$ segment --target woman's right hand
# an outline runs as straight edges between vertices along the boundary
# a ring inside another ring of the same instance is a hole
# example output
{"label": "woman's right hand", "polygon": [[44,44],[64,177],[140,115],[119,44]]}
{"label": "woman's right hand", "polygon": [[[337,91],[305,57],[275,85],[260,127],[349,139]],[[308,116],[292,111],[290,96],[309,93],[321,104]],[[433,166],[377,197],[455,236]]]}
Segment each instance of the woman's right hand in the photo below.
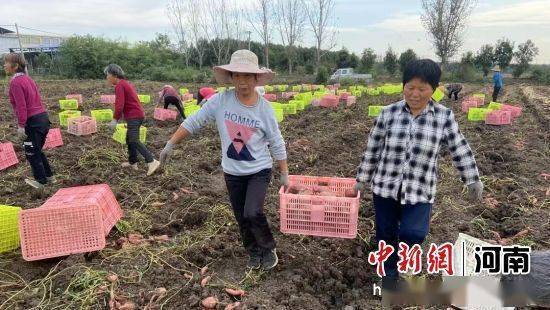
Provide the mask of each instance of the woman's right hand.
{"label": "woman's right hand", "polygon": [[174,144],[169,141],[168,141],[163,149],[160,154],[160,160],[161,166],[165,166],[164,165],[172,154],[173,153],[174,145]]}

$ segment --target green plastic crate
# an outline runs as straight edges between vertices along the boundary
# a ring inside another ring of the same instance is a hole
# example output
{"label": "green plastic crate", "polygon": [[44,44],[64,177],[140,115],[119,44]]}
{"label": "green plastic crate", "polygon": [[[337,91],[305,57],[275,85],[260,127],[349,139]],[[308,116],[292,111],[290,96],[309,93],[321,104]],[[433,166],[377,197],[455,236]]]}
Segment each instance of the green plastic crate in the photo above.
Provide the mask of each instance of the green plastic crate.
{"label": "green plastic crate", "polygon": [[60,101],[59,99],[60,109],[63,110],[77,110],[78,108],[78,100],[76,99],[61,99]]}
{"label": "green plastic crate", "polygon": [[436,102],[437,102],[441,101],[444,97],[445,95],[443,91],[442,91],[438,88],[437,87],[432,96],[432,99]]}
{"label": "green plastic crate", "polygon": [[[126,144],[126,139],[127,129],[126,124],[117,124],[115,131],[113,135],[113,139],[118,142],[122,144]],[[147,128],[143,126],[140,127],[139,139],[142,143],[146,143],[146,138]]]}
{"label": "green plastic crate", "polygon": [[282,107],[285,115],[288,114],[295,114],[297,113],[296,104],[294,103],[285,103],[287,104],[282,104]]}
{"label": "green plastic crate", "polygon": [[290,100],[289,103],[292,104],[292,103],[296,105],[296,107],[297,111],[301,111],[305,109],[305,102],[301,100]]}
{"label": "green plastic crate", "polygon": [[292,91],[295,92],[300,92],[302,88],[300,85],[294,85],[296,86],[292,86]]}
{"label": "green plastic crate", "polygon": [[274,91],[274,87],[270,85],[265,85],[264,88],[266,92],[272,92]]}
{"label": "green plastic crate", "polygon": [[60,112],[59,115],[60,125],[63,127],[67,127],[68,125],[68,120],[69,118],[80,117],[81,115],[81,111],[72,110],[68,110],[66,111]]}
{"label": "green plastic crate", "polygon": [[97,122],[108,122],[112,120],[113,118],[113,111],[110,109],[99,109],[95,110],[91,110],[91,116],[96,119]]}
{"label": "green plastic crate", "polygon": [[185,88],[181,88],[179,89],[180,95],[183,95],[189,93],[189,89]]}
{"label": "green plastic crate", "polygon": [[147,104],[151,102],[151,98],[150,95],[138,95],[138,97],[141,103],[143,104]]}
{"label": "green plastic crate", "polygon": [[380,106],[372,105],[374,106],[369,106],[368,112],[368,116],[375,117],[377,117],[381,112],[384,106]]}
{"label": "green plastic crate", "polygon": [[219,87],[215,90],[219,93],[221,93],[226,91],[228,89],[225,87]]}
{"label": "green plastic crate", "polygon": [[185,117],[188,117],[196,113],[200,110],[201,107],[199,105],[189,104],[191,105],[187,105],[184,107],[184,111]]}
{"label": "green plastic crate", "polygon": [[491,110],[487,108],[470,108],[468,111],[468,120],[473,121],[485,121],[485,120],[487,113],[491,112]]}
{"label": "green plastic crate", "polygon": [[275,108],[274,106],[274,111],[277,122],[282,122],[284,119],[284,112],[283,108]]}
{"label": "green plastic crate", "polygon": [[494,102],[490,102],[488,106],[488,109],[493,110],[500,110],[502,108],[502,104],[500,103]]}
{"label": "green plastic crate", "polygon": [[288,85],[279,85],[277,86],[278,90],[278,91],[283,92],[284,92],[288,89]]}
{"label": "green plastic crate", "polygon": [[357,90],[357,86],[351,86],[348,88],[349,92],[351,92],[352,93]]}
{"label": "green plastic crate", "polygon": [[358,90],[354,90],[353,92],[352,90],[352,95],[358,98],[360,98],[362,95],[362,91]]}
{"label": "green plastic crate", "polygon": [[278,108],[282,109],[283,108],[283,104],[275,102],[270,102],[273,108],[276,109],[274,108]]}
{"label": "green plastic crate", "polygon": [[19,230],[18,219],[18,215],[22,208],[12,206],[0,205],[0,253],[2,253],[14,250],[18,248],[20,244]]}

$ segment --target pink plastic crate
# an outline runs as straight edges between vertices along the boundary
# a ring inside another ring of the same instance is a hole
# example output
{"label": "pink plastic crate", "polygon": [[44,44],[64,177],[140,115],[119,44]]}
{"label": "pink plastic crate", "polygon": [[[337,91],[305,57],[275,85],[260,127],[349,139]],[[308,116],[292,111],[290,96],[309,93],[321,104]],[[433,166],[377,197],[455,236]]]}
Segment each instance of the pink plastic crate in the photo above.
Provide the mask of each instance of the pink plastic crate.
{"label": "pink plastic crate", "polygon": [[48,208],[39,208],[23,210],[19,213],[19,231],[21,243],[22,255],[26,261],[31,261],[101,250],[105,247],[105,236],[103,230],[100,207],[96,205],[90,205],[77,208],[70,206],[63,206]]}
{"label": "pink plastic crate", "polygon": [[65,99],[75,99],[77,100],[79,105],[81,105],[83,101],[83,96],[80,94],[70,94],[66,95]]}
{"label": "pink plastic crate", "polygon": [[516,118],[520,116],[522,112],[522,108],[520,107],[510,105],[506,104],[503,104],[500,110],[503,111],[510,111],[511,113],[512,118]]}
{"label": "pink plastic crate", "polygon": [[79,116],[81,117],[70,118],[68,121],[68,125],[67,132],[71,134],[79,136],[88,135],[92,134],[97,132],[97,124],[96,119],[88,116]]}
{"label": "pink plastic crate", "polygon": [[[353,188],[356,182],[354,179],[290,175],[289,180],[289,187],[286,192],[282,186],[279,192],[280,200],[280,225],[282,233],[299,234],[326,237],[349,238],[355,238],[357,234],[358,211],[360,204],[360,194],[354,197],[347,197],[346,194],[353,193]],[[296,193],[296,189],[307,189],[310,193]]]}
{"label": "pink plastic crate", "polygon": [[351,94],[347,92],[341,92],[339,96],[340,96],[340,100],[344,101],[348,100],[347,99]]}
{"label": "pink plastic crate", "polygon": [[348,96],[346,100],[346,105],[349,106],[350,106],[356,103],[356,97],[354,96]]}
{"label": "pink plastic crate", "polygon": [[320,106],[325,107],[337,107],[339,102],[339,96],[333,95],[324,95],[321,100],[320,105]]}
{"label": "pink plastic crate", "polygon": [[486,115],[485,122],[486,124],[493,125],[504,125],[511,124],[512,116],[512,115],[511,111],[508,111],[497,110],[490,112]]}
{"label": "pink plastic crate", "polygon": [[44,143],[43,149],[49,149],[61,146],[63,145],[63,142],[60,128],[53,128],[51,129],[50,129],[46,138],[45,145]]}
{"label": "pink plastic crate", "polygon": [[109,104],[114,104],[115,102],[115,95],[101,95],[100,98],[100,103]]}
{"label": "pink plastic crate", "polygon": [[188,101],[193,100],[194,96],[194,95],[190,93],[186,93],[186,94],[181,95],[181,98],[183,102],[184,102]]}
{"label": "pink plastic crate", "polygon": [[461,104],[461,108],[462,112],[467,113],[468,113],[469,108],[475,108],[479,106],[480,106],[477,101],[473,100],[468,100],[464,99]]}
{"label": "pink plastic crate", "polygon": [[296,94],[299,94],[296,92],[283,92],[281,95],[282,98],[285,99],[289,99],[293,98]]}
{"label": "pink plastic crate", "polygon": [[8,142],[4,143],[0,143],[0,170],[3,170],[7,168],[17,164],[19,161],[16,154],[12,143],[11,142]]}
{"label": "pink plastic crate", "polygon": [[325,87],[329,90],[334,91],[338,90],[339,87],[335,85],[328,85]]}
{"label": "pink plastic crate", "polygon": [[266,100],[271,102],[275,102],[277,99],[277,98],[276,94],[269,94],[267,93],[263,95]]}
{"label": "pink plastic crate", "polygon": [[105,237],[107,236],[116,223],[122,218],[123,212],[116,198],[110,188],[107,184],[100,184],[96,185],[91,185],[66,188],[60,189],[41,206],[41,208],[54,208],[62,206],[69,206],[76,208],[91,206],[99,206],[103,223],[102,225]]}
{"label": "pink plastic crate", "polygon": [[162,121],[169,120],[176,120],[177,116],[178,116],[178,112],[170,109],[156,108],[155,107],[154,114],[154,119]]}

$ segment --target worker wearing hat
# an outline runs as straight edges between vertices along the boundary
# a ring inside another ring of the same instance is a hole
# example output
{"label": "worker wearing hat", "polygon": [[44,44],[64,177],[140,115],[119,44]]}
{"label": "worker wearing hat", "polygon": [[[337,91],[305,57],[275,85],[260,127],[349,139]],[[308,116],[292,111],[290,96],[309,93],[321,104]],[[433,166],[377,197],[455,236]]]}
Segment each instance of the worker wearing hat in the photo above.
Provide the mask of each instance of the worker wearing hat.
{"label": "worker wearing hat", "polygon": [[492,97],[493,102],[497,102],[497,98],[503,86],[503,80],[501,71],[499,66],[497,65],[492,68],[493,73],[494,71],[493,77],[494,87]]}

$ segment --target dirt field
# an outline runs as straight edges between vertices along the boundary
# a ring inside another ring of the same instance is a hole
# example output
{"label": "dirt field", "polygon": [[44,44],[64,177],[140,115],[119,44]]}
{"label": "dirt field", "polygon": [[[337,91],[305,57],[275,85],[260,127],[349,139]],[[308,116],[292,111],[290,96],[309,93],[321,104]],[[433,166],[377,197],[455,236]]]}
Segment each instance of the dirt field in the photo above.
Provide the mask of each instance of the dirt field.
{"label": "dirt field", "polygon": [[[250,309],[342,309],[347,306],[363,309],[379,308],[379,298],[372,295],[372,284],[378,281],[373,269],[367,262],[367,253],[373,249],[374,217],[370,196],[363,199],[360,214],[359,237],[354,240],[340,240],[279,234],[277,181],[272,183],[265,208],[278,243],[279,264],[274,271],[245,273],[246,254],[240,243],[238,231],[229,205],[220,164],[221,158],[219,140],[213,127],[180,145],[164,172],[145,179],[145,165],[141,164],[139,172],[122,170],[119,166],[126,158],[125,147],[111,139],[112,131],[103,125],[96,135],[79,137],[63,134],[65,146],[46,151],[57,173],[58,183],[49,188],[45,197],[33,196],[22,180],[31,173],[19,142],[15,148],[22,163],[0,173],[0,203],[28,208],[38,207],[59,188],[86,184],[109,183],[125,212],[124,221],[109,236],[109,247],[98,253],[34,262],[23,262],[19,251],[0,255],[0,309],[73,309],[82,308],[105,309],[114,295],[121,303],[132,301],[139,309],[196,309],[204,297],[216,296],[220,301],[219,309],[234,301],[223,290],[226,286],[245,289],[244,307]],[[522,105],[523,115],[511,126],[496,127],[467,121],[465,114],[460,111],[460,102],[443,100],[442,104],[452,107],[463,131],[475,154],[485,187],[485,203],[472,204],[467,201],[463,187],[447,153],[441,154],[439,165],[439,183],[428,242],[454,242],[459,232],[490,240],[510,237],[527,228],[529,232],[513,242],[539,249],[550,249],[550,176],[543,175],[550,173],[550,92],[547,88],[516,84],[508,85],[502,102]],[[373,119],[367,116],[368,104],[387,104],[397,100],[399,96],[362,97],[354,107],[333,110],[311,107],[298,115],[287,117],[281,126],[287,144],[291,174],[319,175],[353,177],[364,150]],[[58,99],[69,93],[80,93],[84,95],[83,115],[89,115],[89,110],[110,107],[99,103],[99,95],[114,93],[103,81],[41,81],[39,85],[49,110],[53,128],[58,126]],[[179,125],[175,122],[159,123],[152,118],[153,103],[147,106],[147,145],[158,156],[166,141]],[[0,97],[0,141],[14,141],[15,125],[6,95]],[[156,241],[121,247],[120,238],[138,232],[145,237],[168,235],[169,241]],[[139,93],[156,95],[163,82],[135,82]],[[200,284],[200,268],[207,265],[212,279],[204,289]],[[111,272],[117,274],[120,281],[111,285],[104,277]],[[467,85],[466,94],[481,90],[481,85]],[[155,297],[155,288],[166,288],[165,296]]]}

